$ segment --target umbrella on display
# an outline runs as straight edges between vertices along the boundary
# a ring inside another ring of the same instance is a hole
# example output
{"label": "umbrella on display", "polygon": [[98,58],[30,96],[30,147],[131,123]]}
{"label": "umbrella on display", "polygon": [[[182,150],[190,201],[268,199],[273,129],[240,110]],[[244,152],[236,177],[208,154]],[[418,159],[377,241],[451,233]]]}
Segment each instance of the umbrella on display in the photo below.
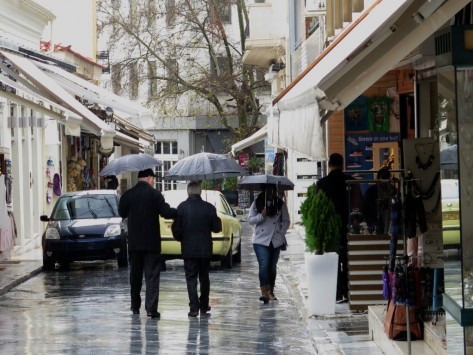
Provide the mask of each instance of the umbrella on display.
{"label": "umbrella on display", "polygon": [[253,175],[244,177],[238,184],[239,188],[244,190],[261,191],[265,190],[267,187],[274,186],[279,191],[285,191],[294,189],[294,185],[288,178],[284,176],[270,175]]}
{"label": "umbrella on display", "polygon": [[194,181],[220,179],[231,177],[243,176],[248,174],[246,170],[241,167],[236,161],[227,157],[226,155],[203,152],[189,156],[180,160],[165,173],[164,180],[190,180]]}
{"label": "umbrella on display", "polygon": [[100,176],[114,175],[118,175],[123,173],[135,171],[141,171],[150,168],[163,165],[163,162],[157,159],[152,156],[145,154],[130,154],[118,158],[111,161],[104,167],[100,173]]}

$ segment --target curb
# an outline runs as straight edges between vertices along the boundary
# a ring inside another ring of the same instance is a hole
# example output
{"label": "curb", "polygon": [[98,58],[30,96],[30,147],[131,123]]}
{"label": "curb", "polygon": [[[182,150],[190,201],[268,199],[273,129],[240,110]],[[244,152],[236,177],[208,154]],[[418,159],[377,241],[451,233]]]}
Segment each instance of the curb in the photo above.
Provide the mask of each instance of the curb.
{"label": "curb", "polygon": [[30,279],[38,274],[42,272],[42,266],[38,266],[27,272],[22,275],[14,277],[8,284],[0,288],[0,296],[3,296],[14,288]]}

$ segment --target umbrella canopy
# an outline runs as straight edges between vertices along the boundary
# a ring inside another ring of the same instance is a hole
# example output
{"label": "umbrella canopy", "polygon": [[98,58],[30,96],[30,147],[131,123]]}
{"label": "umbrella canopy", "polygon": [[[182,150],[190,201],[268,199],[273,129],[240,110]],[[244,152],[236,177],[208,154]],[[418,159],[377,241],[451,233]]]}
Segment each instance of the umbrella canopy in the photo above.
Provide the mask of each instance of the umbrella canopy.
{"label": "umbrella canopy", "polygon": [[203,152],[189,156],[180,160],[165,173],[164,180],[190,180],[194,181],[201,180],[210,180],[247,175],[247,171],[240,166],[236,161],[229,158],[225,155]]}
{"label": "umbrella canopy", "polygon": [[145,154],[130,154],[118,158],[111,161],[104,167],[100,173],[100,176],[115,175],[127,172],[137,171],[141,171],[150,168],[163,165],[163,162],[157,159],[152,156]]}
{"label": "umbrella canopy", "polygon": [[263,191],[268,187],[272,186],[276,187],[278,191],[294,190],[294,185],[288,178],[284,176],[270,175],[253,175],[244,177],[238,184],[239,188],[244,190]]}

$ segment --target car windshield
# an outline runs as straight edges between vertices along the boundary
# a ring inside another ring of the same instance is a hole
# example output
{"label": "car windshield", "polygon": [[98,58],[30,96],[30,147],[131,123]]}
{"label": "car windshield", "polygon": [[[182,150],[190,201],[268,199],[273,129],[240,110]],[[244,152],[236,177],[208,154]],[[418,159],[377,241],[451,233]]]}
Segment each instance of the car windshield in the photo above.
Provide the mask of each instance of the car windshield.
{"label": "car windshield", "polygon": [[66,196],[59,199],[52,213],[51,218],[55,220],[86,219],[104,218],[119,217],[117,202],[117,198],[113,195],[83,195],[79,196]]}

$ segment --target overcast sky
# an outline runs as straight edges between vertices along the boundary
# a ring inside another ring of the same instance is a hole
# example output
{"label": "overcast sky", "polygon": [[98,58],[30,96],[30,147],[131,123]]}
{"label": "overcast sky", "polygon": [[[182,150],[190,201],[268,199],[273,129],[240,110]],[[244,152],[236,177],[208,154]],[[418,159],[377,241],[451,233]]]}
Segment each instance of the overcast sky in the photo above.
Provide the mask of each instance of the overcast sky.
{"label": "overcast sky", "polygon": [[92,58],[93,54],[93,38],[94,34],[93,29],[95,24],[93,24],[93,8],[94,0],[35,0],[36,2],[52,12],[56,16],[56,20],[53,22],[52,31],[49,25],[43,34],[43,40],[52,40],[53,44],[71,45],[73,50],[87,57]]}

